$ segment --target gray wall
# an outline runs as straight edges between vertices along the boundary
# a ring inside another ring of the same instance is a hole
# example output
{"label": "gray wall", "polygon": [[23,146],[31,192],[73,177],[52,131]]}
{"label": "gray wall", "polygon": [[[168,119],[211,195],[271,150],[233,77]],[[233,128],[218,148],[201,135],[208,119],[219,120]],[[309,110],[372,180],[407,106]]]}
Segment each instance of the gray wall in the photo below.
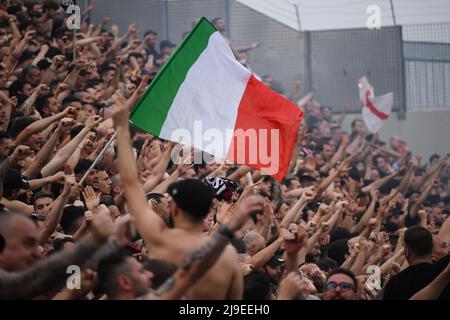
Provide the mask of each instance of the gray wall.
{"label": "gray wall", "polygon": [[[435,111],[425,111],[411,112],[407,113],[407,118],[403,121],[398,121],[396,113],[393,113],[383,126],[379,133],[382,140],[387,142],[392,135],[397,134],[405,141],[414,154],[421,154],[426,159],[434,153],[443,154],[450,151],[450,110],[437,110]],[[351,114],[346,117],[342,128],[349,132],[351,131],[350,126],[351,122],[355,119],[362,119],[360,114]]]}

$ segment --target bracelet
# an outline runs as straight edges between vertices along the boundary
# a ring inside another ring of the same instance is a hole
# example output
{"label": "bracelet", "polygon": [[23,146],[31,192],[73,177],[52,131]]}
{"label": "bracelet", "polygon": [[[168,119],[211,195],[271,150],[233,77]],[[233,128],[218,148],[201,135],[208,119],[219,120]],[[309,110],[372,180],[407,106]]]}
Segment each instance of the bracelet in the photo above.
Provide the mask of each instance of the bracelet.
{"label": "bracelet", "polygon": [[218,233],[219,233],[225,236],[231,240],[234,238],[234,234],[227,226],[222,224],[222,225],[219,226]]}

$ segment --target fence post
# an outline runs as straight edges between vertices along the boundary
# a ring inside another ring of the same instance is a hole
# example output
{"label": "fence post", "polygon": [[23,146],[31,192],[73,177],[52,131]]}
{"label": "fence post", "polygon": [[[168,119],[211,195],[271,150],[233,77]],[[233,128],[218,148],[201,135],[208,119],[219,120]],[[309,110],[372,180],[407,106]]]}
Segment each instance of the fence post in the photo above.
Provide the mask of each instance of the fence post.
{"label": "fence post", "polygon": [[401,73],[401,100],[399,108],[398,116],[398,120],[406,120],[407,105],[406,96],[406,64],[405,60],[403,47],[402,26],[398,26],[396,27],[399,34],[400,43],[401,61],[400,71]]}
{"label": "fence post", "polygon": [[303,63],[303,84],[305,92],[305,93],[311,90],[313,86],[312,75],[312,67],[311,44],[311,35],[310,31],[303,31],[303,44],[304,48]]}
{"label": "fence post", "polygon": [[161,37],[164,39],[171,40],[169,41],[173,41],[175,40],[170,38],[169,29],[168,7],[168,1],[166,0],[160,0],[160,14],[161,18],[160,25],[160,29]]}
{"label": "fence post", "polygon": [[230,26],[230,5],[229,1],[231,0],[225,0],[225,23],[227,27],[226,28],[226,35],[229,39],[231,38],[230,29],[231,29]]}

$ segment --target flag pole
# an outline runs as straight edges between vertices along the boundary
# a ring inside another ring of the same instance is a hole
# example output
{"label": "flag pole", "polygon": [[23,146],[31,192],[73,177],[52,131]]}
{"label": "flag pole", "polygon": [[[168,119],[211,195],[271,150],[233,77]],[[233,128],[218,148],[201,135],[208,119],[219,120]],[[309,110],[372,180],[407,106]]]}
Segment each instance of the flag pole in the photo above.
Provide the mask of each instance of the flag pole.
{"label": "flag pole", "polygon": [[89,168],[83,177],[80,181],[79,185],[83,185],[85,181],[91,172],[95,167],[100,160],[102,160],[102,159],[107,151],[108,147],[109,148],[116,137],[117,136],[117,132],[115,132],[108,142]]}

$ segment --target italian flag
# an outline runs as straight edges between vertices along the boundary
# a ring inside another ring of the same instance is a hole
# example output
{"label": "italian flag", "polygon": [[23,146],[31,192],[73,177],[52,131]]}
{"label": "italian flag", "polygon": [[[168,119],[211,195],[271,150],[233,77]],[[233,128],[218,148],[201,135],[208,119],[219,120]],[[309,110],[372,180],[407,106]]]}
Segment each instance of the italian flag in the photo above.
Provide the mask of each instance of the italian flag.
{"label": "italian flag", "polygon": [[162,139],[180,142],[176,133],[184,132],[194,137],[187,143],[220,159],[227,159],[235,163],[247,165],[280,180],[285,176],[296,141],[300,124],[303,114],[301,110],[287,99],[271,90],[258,80],[244,67],[236,59],[228,43],[207,19],[202,18],[193,30],[178,48],[156,76],[143,96],[132,111],[130,119],[133,125]]}

